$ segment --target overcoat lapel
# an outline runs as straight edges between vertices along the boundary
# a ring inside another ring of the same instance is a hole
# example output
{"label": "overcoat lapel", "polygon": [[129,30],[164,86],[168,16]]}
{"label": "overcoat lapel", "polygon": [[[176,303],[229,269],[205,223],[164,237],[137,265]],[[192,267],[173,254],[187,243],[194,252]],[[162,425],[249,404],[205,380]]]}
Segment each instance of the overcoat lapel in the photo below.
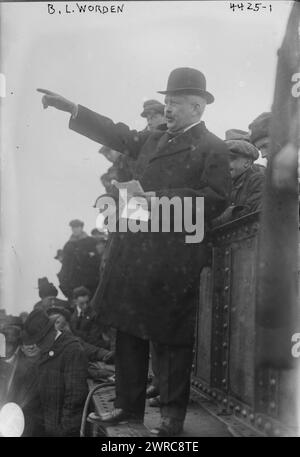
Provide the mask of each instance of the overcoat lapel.
{"label": "overcoat lapel", "polygon": [[174,137],[171,140],[167,132],[162,136],[159,141],[155,152],[153,156],[149,159],[149,163],[160,158],[172,155],[190,150],[196,147],[197,143],[202,136],[205,130],[205,126],[203,122],[200,123],[186,132]]}

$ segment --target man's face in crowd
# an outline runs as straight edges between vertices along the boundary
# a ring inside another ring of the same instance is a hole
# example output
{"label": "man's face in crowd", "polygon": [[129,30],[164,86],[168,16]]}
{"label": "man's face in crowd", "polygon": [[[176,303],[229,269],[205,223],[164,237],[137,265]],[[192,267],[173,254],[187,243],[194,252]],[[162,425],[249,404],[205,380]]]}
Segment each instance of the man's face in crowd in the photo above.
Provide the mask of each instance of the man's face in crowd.
{"label": "man's face in crowd", "polygon": [[234,153],[230,153],[229,157],[230,171],[231,176],[233,179],[237,177],[243,173],[251,164],[252,163],[250,159],[241,155],[240,155]]}
{"label": "man's face in crowd", "polygon": [[167,95],[165,98],[165,116],[167,124],[168,129],[175,132],[184,128],[200,120],[201,114],[200,106],[197,102],[195,96],[187,95]]}
{"label": "man's face in crowd", "polygon": [[102,255],[103,254],[105,249],[106,243],[102,241],[99,241],[96,246],[97,253],[100,255]]}
{"label": "man's face in crowd", "polygon": [[263,158],[267,158],[268,154],[268,150],[270,141],[268,137],[264,137],[257,140],[255,143],[256,148],[260,151]]}
{"label": "man's face in crowd", "polygon": [[61,332],[70,330],[70,328],[65,316],[64,316],[60,314],[54,314],[50,316],[50,319],[54,321],[54,325],[55,329],[56,330]]}
{"label": "man's face in crowd", "polygon": [[165,123],[165,119],[163,115],[159,113],[155,112],[151,112],[146,116],[147,122],[147,124],[150,131],[156,130],[160,125]]}
{"label": "man's face in crowd", "polygon": [[89,297],[87,296],[81,296],[76,299],[75,298],[75,303],[83,312],[86,309],[89,301]]}
{"label": "man's face in crowd", "polygon": [[72,233],[73,235],[77,237],[78,236],[80,236],[83,232],[83,227],[81,226],[77,226],[75,227],[71,227]]}
{"label": "man's face in crowd", "polygon": [[40,350],[36,344],[27,345],[23,344],[22,347],[22,351],[25,355],[27,357],[35,357],[39,355],[40,351]]}

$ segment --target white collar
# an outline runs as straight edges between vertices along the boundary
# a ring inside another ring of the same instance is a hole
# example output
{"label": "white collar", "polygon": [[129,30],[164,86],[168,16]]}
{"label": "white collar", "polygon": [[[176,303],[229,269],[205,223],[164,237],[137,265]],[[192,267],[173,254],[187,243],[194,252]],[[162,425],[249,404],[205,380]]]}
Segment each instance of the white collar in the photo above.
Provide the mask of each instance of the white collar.
{"label": "white collar", "polygon": [[184,133],[192,128],[197,125],[201,123],[201,120],[198,121],[190,125],[184,129],[183,128],[183,133]]}

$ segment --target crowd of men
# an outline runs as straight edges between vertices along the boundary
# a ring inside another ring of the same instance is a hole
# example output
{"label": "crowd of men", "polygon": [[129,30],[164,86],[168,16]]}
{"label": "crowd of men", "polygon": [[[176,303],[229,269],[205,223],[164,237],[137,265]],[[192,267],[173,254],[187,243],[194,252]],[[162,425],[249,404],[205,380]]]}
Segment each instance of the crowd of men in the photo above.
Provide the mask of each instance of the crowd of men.
{"label": "crowd of men", "polygon": [[[208,259],[206,239],[198,246],[184,242],[184,233],[111,233],[107,236],[96,228],[89,237],[82,221],[70,221],[72,236],[55,257],[62,265],[57,279],[66,300],[59,300],[57,288],[44,277],[38,280],[40,299],[30,314],[17,322],[6,324],[1,330],[6,336],[6,357],[0,360],[1,402],[14,401],[24,409],[26,427],[24,434],[28,436],[78,436],[82,412],[87,393],[87,378],[115,380],[116,397],[112,411],[93,419],[108,424],[124,421],[143,422],[146,397],[150,398],[150,404],[161,407],[161,423],[152,431],[155,436],[175,436],[182,432],[189,397],[199,276]],[[205,77],[200,71],[190,68],[177,68],[170,73],[166,90],[159,92],[165,95],[165,105],[155,100],[145,101],[141,115],[147,120],[147,127],[139,132],[130,129],[124,124],[115,124],[109,119],[42,88],[44,108],[51,106],[71,114],[69,128],[102,145],[99,151],[113,164],[100,179],[107,194],[119,198],[113,180],[122,182],[134,179],[140,180],[146,200],[151,195],[172,197],[203,196],[205,200],[206,231],[235,219],[260,210],[265,167],[256,162],[260,155],[267,159],[270,113],[264,113],[250,123],[248,131],[235,129],[227,130],[225,142],[208,131],[202,119],[206,106],[214,101],[213,95],[207,91]],[[153,378],[149,386],[149,350],[151,355]]]}

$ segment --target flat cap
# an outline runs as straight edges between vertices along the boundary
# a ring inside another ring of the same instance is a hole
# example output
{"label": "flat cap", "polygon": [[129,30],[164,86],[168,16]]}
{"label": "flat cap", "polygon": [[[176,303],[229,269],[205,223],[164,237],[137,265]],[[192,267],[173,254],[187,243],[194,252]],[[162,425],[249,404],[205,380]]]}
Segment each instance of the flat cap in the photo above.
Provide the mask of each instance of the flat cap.
{"label": "flat cap", "polygon": [[269,130],[271,118],[272,115],[271,112],[265,112],[263,113],[253,120],[253,122],[249,124],[250,136],[250,140],[253,144],[254,143],[258,140],[269,136]]}
{"label": "flat cap", "polygon": [[69,224],[70,227],[82,227],[84,226],[84,222],[83,222],[78,219],[73,219],[75,220],[71,220]]}
{"label": "flat cap", "polygon": [[243,130],[237,129],[230,129],[225,132],[225,139],[228,140],[242,140],[250,142],[250,137],[249,133]]}
{"label": "flat cap", "polygon": [[228,148],[229,152],[256,160],[257,160],[259,156],[259,152],[257,148],[253,145],[247,141],[243,140],[226,140],[225,142]]}
{"label": "flat cap", "polygon": [[150,113],[159,113],[163,115],[164,113],[164,104],[156,100],[148,100],[144,102],[143,107],[143,112],[141,113],[141,117],[148,117],[146,116]]}

